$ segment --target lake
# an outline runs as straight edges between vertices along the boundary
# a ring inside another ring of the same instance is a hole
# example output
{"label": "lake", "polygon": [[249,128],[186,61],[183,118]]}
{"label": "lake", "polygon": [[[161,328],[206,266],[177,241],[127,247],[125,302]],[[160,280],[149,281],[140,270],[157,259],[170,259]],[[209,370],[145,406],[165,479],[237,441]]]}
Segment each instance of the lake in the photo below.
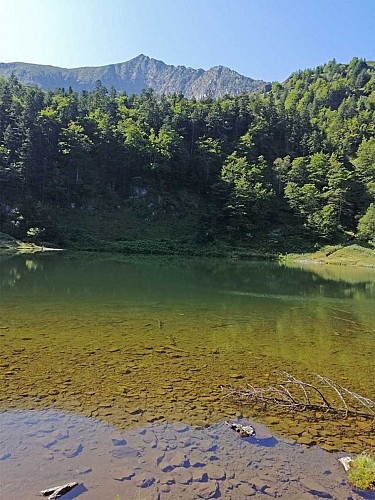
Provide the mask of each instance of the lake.
{"label": "lake", "polygon": [[275,432],[306,444],[318,444],[329,450],[359,451],[373,444],[373,423],[360,419],[337,420],[323,415],[290,414],[263,408],[240,405],[225,396],[231,388],[245,387],[249,383],[262,388],[282,380],[286,371],[303,380],[314,382],[317,373],[325,376],[358,393],[373,399],[375,395],[374,342],[375,269],[326,266],[287,266],[271,262],[247,262],[205,259],[123,257],[105,254],[67,254],[19,256],[1,260],[1,310],[0,325],[1,359],[0,410],[31,409],[51,409],[68,411],[102,420],[120,429],[169,422],[181,422],[201,426],[237,417],[257,418]]}

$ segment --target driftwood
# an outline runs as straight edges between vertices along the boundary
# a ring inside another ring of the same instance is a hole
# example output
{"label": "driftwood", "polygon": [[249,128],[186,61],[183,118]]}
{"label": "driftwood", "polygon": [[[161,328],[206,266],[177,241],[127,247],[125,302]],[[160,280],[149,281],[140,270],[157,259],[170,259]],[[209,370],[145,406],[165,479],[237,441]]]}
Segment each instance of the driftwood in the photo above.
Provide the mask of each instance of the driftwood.
{"label": "driftwood", "polygon": [[59,498],[70,491],[76,486],[79,484],[76,482],[72,482],[59,486],[57,486],[43,490],[40,492],[42,496],[44,496],[48,497],[47,500],[53,500]]}
{"label": "driftwood", "polygon": [[360,395],[321,375],[317,375],[318,382],[317,385],[310,384],[297,379],[285,371],[286,379],[275,386],[270,386],[266,388],[256,388],[250,384],[245,389],[233,389],[227,395],[227,397],[233,397],[245,404],[250,404],[259,403],[276,407],[289,411],[321,411],[339,416],[345,418],[348,416],[356,416],[375,419],[375,402],[370,399]]}

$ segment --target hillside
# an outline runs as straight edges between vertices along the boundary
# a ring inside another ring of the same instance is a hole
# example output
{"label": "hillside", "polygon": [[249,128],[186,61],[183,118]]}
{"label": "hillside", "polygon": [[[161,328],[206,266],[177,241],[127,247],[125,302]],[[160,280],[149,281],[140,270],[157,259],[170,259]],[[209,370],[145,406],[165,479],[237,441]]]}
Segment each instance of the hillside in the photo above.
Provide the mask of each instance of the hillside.
{"label": "hillside", "polygon": [[[296,72],[283,84],[273,83],[271,91],[212,99],[191,100],[181,95],[164,96],[151,91],[131,96],[109,91],[99,83],[91,93],[76,93],[71,90],[45,92],[38,88],[22,85],[14,76],[8,80],[0,78],[0,200],[1,230],[21,240],[31,233],[35,241],[53,242],[64,247],[76,246],[80,248],[154,251],[166,253],[191,250],[191,245],[225,245],[276,252],[306,252],[328,244],[375,244],[375,68],[373,63],[355,58],[347,65],[332,61],[315,69]],[[227,71],[217,69],[223,79],[227,77]]]}
{"label": "hillside", "polygon": [[124,91],[129,94],[138,94],[143,90],[151,88],[158,93],[169,95],[175,93],[180,93],[189,98],[201,99],[205,97],[220,98],[227,94],[235,96],[246,92],[263,91],[270,85],[263,81],[251,79],[223,66],[213,67],[207,71],[181,66],[168,65],[161,61],[155,60],[144,55],[140,55],[135,58],[126,62],[98,67],[86,67],[69,69],[21,62],[7,63],[0,63],[0,76],[8,78],[13,74],[24,84],[38,86],[45,90],[51,90],[71,87],[74,91],[93,90],[98,79],[109,89],[113,87],[119,91]]}

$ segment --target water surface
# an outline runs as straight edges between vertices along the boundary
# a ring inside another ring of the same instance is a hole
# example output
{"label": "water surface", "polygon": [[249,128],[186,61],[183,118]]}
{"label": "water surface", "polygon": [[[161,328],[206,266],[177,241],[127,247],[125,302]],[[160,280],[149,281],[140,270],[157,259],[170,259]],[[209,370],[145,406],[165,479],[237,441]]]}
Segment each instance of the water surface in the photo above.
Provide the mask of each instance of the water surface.
{"label": "water surface", "polygon": [[375,398],[374,339],[375,270],[318,266],[311,268],[287,267],[274,263],[194,259],[122,258],[109,255],[57,255],[21,256],[1,261],[1,316],[0,320],[1,360],[0,408],[59,408],[102,419],[123,428],[147,422],[184,421],[193,424],[204,425],[237,415],[257,417],[285,434],[303,442],[323,444],[327,449],[360,450],[373,444],[373,425],[367,421],[317,421],[302,414],[282,416],[259,408],[239,407],[223,396],[231,386],[264,386],[278,381],[284,369],[309,382],[318,373],[370,398]]}
{"label": "water surface", "polygon": [[95,419],[49,410],[39,411],[0,412],[0,439],[1,453],[0,496],[7,500],[29,500],[36,498],[40,490],[74,481],[80,484],[63,498],[128,499],[180,499],[219,498],[242,500],[251,497],[294,499],[313,498],[360,499],[347,483],[344,471],[338,461],[339,454],[331,454],[318,448],[307,450],[290,440],[276,439],[263,425],[255,424],[256,436],[243,440],[221,421],[206,428],[197,428],[184,424],[153,424],[120,432],[113,427]]}

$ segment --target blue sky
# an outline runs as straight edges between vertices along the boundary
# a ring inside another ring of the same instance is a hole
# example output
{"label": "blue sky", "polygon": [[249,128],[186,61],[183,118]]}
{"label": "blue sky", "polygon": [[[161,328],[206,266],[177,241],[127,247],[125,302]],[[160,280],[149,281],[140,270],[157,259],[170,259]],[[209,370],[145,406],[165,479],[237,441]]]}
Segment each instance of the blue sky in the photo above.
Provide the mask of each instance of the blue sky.
{"label": "blue sky", "polygon": [[23,61],[67,67],[104,65],[128,60],[142,53],[168,63],[207,69],[220,63],[253,78],[283,81],[292,71],[316,66],[334,58],[339,62],[347,62],[355,56],[375,61],[375,0],[0,0],[0,62]]}

